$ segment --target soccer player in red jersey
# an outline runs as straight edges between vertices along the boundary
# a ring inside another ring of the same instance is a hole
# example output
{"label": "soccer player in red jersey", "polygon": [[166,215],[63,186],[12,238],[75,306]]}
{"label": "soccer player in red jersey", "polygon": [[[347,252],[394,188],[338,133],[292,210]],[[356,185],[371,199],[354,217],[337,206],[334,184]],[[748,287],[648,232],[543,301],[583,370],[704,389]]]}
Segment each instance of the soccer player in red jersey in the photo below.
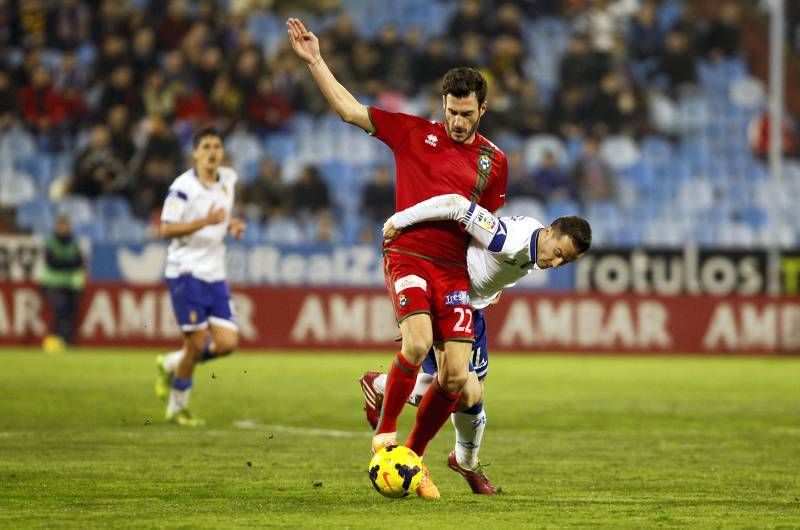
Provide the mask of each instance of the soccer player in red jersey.
{"label": "soccer player in red jersey", "polygon": [[[469,237],[456,223],[429,222],[412,226],[384,248],[385,276],[401,331],[402,346],[388,374],[382,413],[373,441],[373,450],[395,443],[398,417],[415,384],[418,371],[433,342],[443,343],[443,352],[438,360],[438,376],[419,404],[415,425],[405,444],[422,457],[427,445],[449,417],[467,380],[473,333],[466,256]],[[396,164],[396,211],[401,211],[435,195],[458,193],[492,212],[504,205],[507,177],[507,164],[505,154],[476,131],[486,110],[486,81],[480,73],[470,68],[455,68],[445,74],[442,93],[445,121],[441,123],[363,105],[336,80],[321,56],[317,37],[306,29],[300,19],[292,18],[287,21],[290,42],[295,53],[306,62],[316,83],[334,111],[346,122],[357,126],[386,143],[394,152]],[[440,493],[431,480],[426,466],[422,483],[417,492],[421,497],[438,498]]]}

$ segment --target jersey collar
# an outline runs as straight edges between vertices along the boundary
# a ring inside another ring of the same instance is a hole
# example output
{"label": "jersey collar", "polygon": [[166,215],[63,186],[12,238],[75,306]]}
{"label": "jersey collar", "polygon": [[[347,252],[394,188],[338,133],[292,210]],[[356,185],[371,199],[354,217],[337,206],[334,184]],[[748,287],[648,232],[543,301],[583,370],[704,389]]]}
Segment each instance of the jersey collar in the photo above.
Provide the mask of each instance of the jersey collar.
{"label": "jersey collar", "polygon": [[216,178],[215,182],[209,187],[200,179],[194,167],[192,167],[191,170],[194,177],[203,188],[210,189],[214,188],[214,187],[218,186],[221,180],[219,171],[217,171]]}
{"label": "jersey collar", "polygon": [[538,239],[541,228],[540,228],[533,231],[530,238],[529,247],[529,253],[530,261],[532,268],[538,269],[537,260]]}

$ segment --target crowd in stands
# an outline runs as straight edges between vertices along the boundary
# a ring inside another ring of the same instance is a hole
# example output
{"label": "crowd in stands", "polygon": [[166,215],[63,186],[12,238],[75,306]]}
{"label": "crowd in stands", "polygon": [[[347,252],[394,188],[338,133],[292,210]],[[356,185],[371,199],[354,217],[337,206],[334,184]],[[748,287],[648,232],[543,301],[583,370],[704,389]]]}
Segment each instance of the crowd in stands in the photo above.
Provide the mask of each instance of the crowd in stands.
{"label": "crowd in stands", "polygon": [[[478,66],[490,81],[489,109],[480,130],[509,154],[509,198],[527,200],[542,219],[571,209],[590,215],[595,205],[613,204],[620,224],[643,212],[680,195],[682,182],[669,189],[655,181],[675,173],[679,157],[689,174],[727,172],[743,181],[765,171],[756,151],[726,165],[725,150],[740,149],[748,122],[764,110],[764,98],[742,105],[724,124],[700,123],[692,105],[704,104],[704,110],[730,107],[728,91],[734,81],[747,82],[742,98],[755,91],[742,52],[743,12],[758,2],[724,0],[710,18],[699,17],[690,0],[663,0],[377,1],[341,0],[290,2],[260,0],[0,0],[0,145],[20,154],[13,166],[0,164],[0,179],[35,172],[31,194],[0,193],[0,203],[9,207],[17,230],[39,230],[13,216],[13,207],[39,199],[119,197],[128,203],[132,222],[154,223],[170,182],[188,166],[188,145],[193,129],[213,121],[229,135],[229,156],[243,177],[238,206],[254,228],[253,239],[297,242],[374,241],[379,224],[393,211],[393,168],[387,152],[374,151],[340,171],[332,169],[349,160],[339,152],[325,159],[321,152],[342,147],[301,146],[311,132],[336,131],[327,104],[304,67],[289,50],[282,21],[290,14],[303,16],[320,39],[323,56],[338,79],[364,102],[440,119],[439,79],[447,69],[460,65]],[[790,8],[789,42],[800,43],[797,10]],[[696,164],[691,154],[694,138],[700,138],[701,149],[718,150]],[[726,136],[734,126],[737,143],[716,146],[713,126]],[[610,222],[599,233],[599,242],[621,243],[610,235],[618,226]],[[703,99],[713,87],[722,91],[722,99]],[[629,150],[636,149],[636,160],[625,166]],[[358,173],[339,182],[342,172]],[[737,222],[740,208],[726,219]],[[641,233],[631,242],[650,241]]]}

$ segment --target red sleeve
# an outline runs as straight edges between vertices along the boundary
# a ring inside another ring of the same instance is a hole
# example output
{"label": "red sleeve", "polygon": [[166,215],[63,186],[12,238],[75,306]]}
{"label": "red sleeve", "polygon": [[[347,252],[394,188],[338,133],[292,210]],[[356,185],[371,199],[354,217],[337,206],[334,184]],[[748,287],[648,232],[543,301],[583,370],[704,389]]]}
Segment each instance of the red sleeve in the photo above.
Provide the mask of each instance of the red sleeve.
{"label": "red sleeve", "polygon": [[508,175],[507,160],[503,154],[498,174],[496,179],[491,179],[481,198],[480,205],[494,213],[505,204],[506,196],[506,191]]}
{"label": "red sleeve", "polygon": [[410,131],[426,121],[419,117],[401,113],[389,112],[379,108],[370,106],[368,109],[370,120],[375,130],[374,136],[384,142],[393,150],[400,146],[408,135]]}

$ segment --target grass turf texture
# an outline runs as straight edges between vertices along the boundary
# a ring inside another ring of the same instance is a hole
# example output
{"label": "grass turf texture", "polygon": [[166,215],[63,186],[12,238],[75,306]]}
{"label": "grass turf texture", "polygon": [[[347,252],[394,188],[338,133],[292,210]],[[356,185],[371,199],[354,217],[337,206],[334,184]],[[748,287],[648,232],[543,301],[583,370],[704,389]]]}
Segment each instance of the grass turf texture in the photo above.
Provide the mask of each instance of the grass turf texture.
{"label": "grass turf texture", "polygon": [[[445,466],[454,439],[448,424],[428,449],[426,460],[444,497],[436,503],[413,498],[389,501],[372,490],[367,478],[369,434],[362,412],[357,377],[364,371],[385,366],[391,355],[239,355],[202,366],[196,374],[191,408],[210,424],[204,429],[184,429],[163,423],[163,405],[153,397],[154,357],[130,352],[81,352],[49,357],[34,351],[9,350],[0,353],[0,527],[136,527],[233,528],[237,527],[464,528],[675,526],[712,527],[800,526],[800,359],[741,358],[493,357],[487,388],[488,425],[482,455],[488,474],[503,491],[494,499],[472,495],[463,479]],[[400,423],[406,434],[413,419],[407,409]]]}

